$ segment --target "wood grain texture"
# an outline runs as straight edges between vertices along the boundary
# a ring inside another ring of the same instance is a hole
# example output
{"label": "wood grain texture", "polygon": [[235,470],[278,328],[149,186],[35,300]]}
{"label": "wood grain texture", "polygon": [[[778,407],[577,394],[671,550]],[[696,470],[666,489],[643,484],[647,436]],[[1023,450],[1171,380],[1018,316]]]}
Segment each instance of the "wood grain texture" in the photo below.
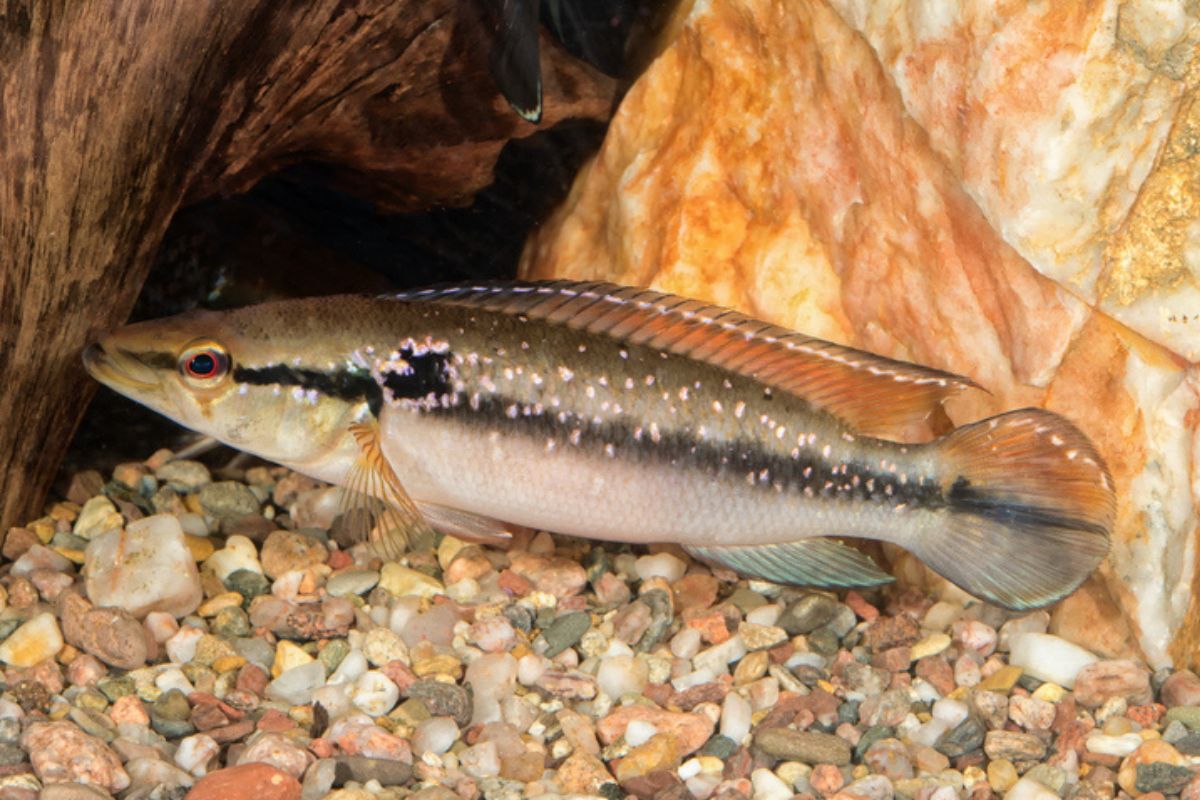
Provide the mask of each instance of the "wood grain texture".
{"label": "wood grain texture", "polygon": [[[395,211],[461,203],[489,182],[495,158],[506,141],[538,130],[512,114],[487,74],[488,31],[475,4],[458,0],[213,0],[203,3],[172,0],[0,0],[0,377],[0,530],[37,515],[50,480],[93,387],[80,366],[79,351],[93,335],[123,321],[140,289],[161,236],[180,204],[245,189],[268,172],[303,159],[325,162],[350,187]],[[570,117],[606,118],[613,101],[614,83],[544,41],[545,128]]]}

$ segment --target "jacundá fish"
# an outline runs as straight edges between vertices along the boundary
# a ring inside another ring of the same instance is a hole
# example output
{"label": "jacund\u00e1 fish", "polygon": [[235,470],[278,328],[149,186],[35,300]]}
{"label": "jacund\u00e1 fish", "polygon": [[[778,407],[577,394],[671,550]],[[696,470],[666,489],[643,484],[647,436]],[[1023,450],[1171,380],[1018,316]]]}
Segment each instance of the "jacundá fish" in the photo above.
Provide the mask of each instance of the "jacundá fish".
{"label": "jacund\u00e1 fish", "polygon": [[1028,407],[962,426],[926,444],[889,441],[885,435],[923,421],[949,396],[975,385],[968,379],[804,336],[724,308],[646,289],[592,281],[466,283],[382,296],[340,296],[282,301],[222,312],[200,311],[122,327],[85,350],[85,367],[100,382],[190,428],[301,473],[345,487],[348,511],[362,511],[377,549],[387,558],[401,552],[406,537],[431,527],[478,540],[502,539],[513,524],[595,539],[678,544],[699,559],[770,581],[821,587],[868,587],[892,580],[866,555],[838,539],[856,537],[895,543],[976,597],[1013,609],[1043,607],[1071,593],[1107,554],[1116,504],[1111,479],[1094,446],[1069,420],[1048,411]]}

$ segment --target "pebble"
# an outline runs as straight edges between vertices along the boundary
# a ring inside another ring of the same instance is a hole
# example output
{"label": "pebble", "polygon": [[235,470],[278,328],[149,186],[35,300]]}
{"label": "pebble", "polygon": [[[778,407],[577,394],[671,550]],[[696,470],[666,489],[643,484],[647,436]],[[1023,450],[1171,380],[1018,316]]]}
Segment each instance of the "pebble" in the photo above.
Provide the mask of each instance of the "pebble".
{"label": "pebble", "polygon": [[740,744],[750,732],[752,720],[752,709],[748,701],[735,692],[730,692],[725,697],[722,706],[719,731],[721,735],[735,742]]}
{"label": "pebble", "polygon": [[124,519],[109,498],[103,495],[98,495],[89,499],[83,506],[73,525],[72,532],[82,539],[89,540],[106,533],[120,530],[124,525]]}
{"label": "pebble", "polygon": [[660,577],[670,582],[678,581],[684,577],[687,567],[686,563],[670,553],[663,552],[655,555],[649,555],[638,558],[635,564],[635,572],[640,581],[646,581],[655,577]]}
{"label": "pebble", "polygon": [[631,655],[617,655],[602,659],[596,674],[597,687],[610,698],[616,700],[631,694],[640,694],[647,685],[649,678],[649,669],[646,662]]}
{"label": "pebble", "polygon": [[571,612],[558,617],[541,633],[546,643],[546,648],[543,654],[548,658],[552,658],[568,648],[574,646],[591,627],[591,616],[585,612]]}
{"label": "pebble", "polygon": [[64,646],[64,640],[57,620],[53,613],[45,612],[35,616],[15,629],[0,645],[0,661],[15,667],[31,667],[47,659],[56,657]]}
{"label": "pebble", "polygon": [[349,692],[349,698],[353,705],[368,716],[375,717],[383,716],[393,709],[400,698],[400,691],[396,684],[383,673],[377,670],[367,671],[355,681]]}
{"label": "pebble", "polygon": [[197,569],[177,519],[169,515],[154,515],[128,524],[125,530],[113,530],[92,539],[84,553],[87,599],[99,606],[122,609],[139,619],[152,612],[162,612],[178,617],[193,613],[204,598]]}
{"label": "pebble", "polygon": [[437,754],[446,753],[458,738],[460,732],[454,720],[448,717],[434,717],[420,723],[415,730],[412,740],[413,749],[416,754],[433,753]]}
{"label": "pebble", "polygon": [[378,585],[392,595],[400,597],[433,597],[444,594],[444,587],[440,581],[426,574],[394,562],[388,561],[382,568]]}
{"label": "pebble", "polygon": [[755,800],[791,800],[794,793],[786,783],[769,770],[760,768],[753,771],[751,778]]}
{"label": "pebble", "polygon": [[324,544],[314,537],[292,531],[278,530],[268,535],[262,546],[260,558],[264,574],[273,579],[290,572],[321,564],[328,558],[328,551]]}
{"label": "pebble", "polygon": [[223,522],[231,522],[250,515],[256,514],[261,510],[257,496],[244,484],[234,481],[220,481],[201,486],[198,493],[200,506],[208,516],[217,518]]}
{"label": "pebble", "polygon": [[1046,745],[1044,741],[1032,734],[1000,730],[987,731],[984,741],[984,750],[990,759],[1004,759],[1012,761],[1033,760],[1042,758],[1046,752]]}
{"label": "pebble", "polygon": [[754,733],[754,746],[766,754],[776,758],[803,762],[809,764],[827,763],[837,765],[844,765],[850,762],[851,750],[849,745],[839,737],[815,731],[797,731],[785,728],[772,728]]}
{"label": "pebble", "polygon": [[[262,575],[264,571],[259,560],[257,548],[249,538],[239,535],[233,535],[228,538],[223,548],[215,552],[204,563],[222,582],[228,584],[229,577],[235,572],[243,570]],[[249,597],[246,592],[240,592]]]}
{"label": "pebble", "polygon": [[1029,778],[1021,778],[1014,783],[1004,796],[1004,800],[1057,800],[1059,795],[1044,785]]}
{"label": "pebble", "polygon": [[204,464],[193,460],[180,459],[167,462],[155,470],[155,476],[159,482],[164,483],[176,492],[185,493],[195,492],[211,482],[211,473]]}
{"label": "pebble", "polygon": [[299,800],[301,793],[301,785],[294,777],[268,764],[252,763],[229,767],[209,774],[197,781],[187,795],[186,800]]}
{"label": "pebble", "polygon": [[1163,682],[1160,691],[1161,701],[1169,708],[1180,706],[1187,706],[1200,707],[1200,678],[1192,670],[1184,669],[1173,673]]}
{"label": "pebble", "polygon": [[376,586],[380,579],[380,574],[377,570],[363,569],[348,569],[331,576],[326,583],[326,592],[336,597],[346,597],[364,595]]}
{"label": "pebble", "polygon": [[311,662],[293,667],[282,673],[268,684],[264,694],[270,699],[293,705],[301,705],[311,702],[313,692],[324,684],[325,676],[323,667],[319,661],[309,661]]}
{"label": "pebble", "polygon": [[1146,704],[1152,699],[1149,670],[1130,660],[1095,661],[1085,665],[1079,670],[1075,678],[1074,695],[1077,703],[1087,708],[1099,707],[1111,698],[1121,698],[1130,704]]}
{"label": "pebble", "polygon": [[110,792],[118,792],[130,786],[130,778],[117,755],[101,740],[83,733],[73,724],[66,722],[35,722],[21,736],[21,745],[29,754],[35,772],[43,783],[80,783],[98,786]]}
{"label": "pebble", "polygon": [[1097,657],[1088,651],[1057,636],[1039,633],[1020,633],[1011,638],[1010,665],[1019,667],[1026,673],[1044,681],[1050,681],[1067,688],[1073,688],[1076,677],[1083,668],[1098,661]]}

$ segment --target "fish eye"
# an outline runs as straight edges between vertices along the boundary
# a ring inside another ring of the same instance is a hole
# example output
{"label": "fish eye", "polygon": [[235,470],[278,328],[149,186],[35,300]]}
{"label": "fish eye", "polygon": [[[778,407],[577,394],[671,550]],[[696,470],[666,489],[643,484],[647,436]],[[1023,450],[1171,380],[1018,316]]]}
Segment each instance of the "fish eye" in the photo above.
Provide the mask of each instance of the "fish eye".
{"label": "fish eye", "polygon": [[187,348],[179,358],[179,369],[182,375],[193,380],[209,383],[223,377],[229,370],[229,357],[225,350],[215,343],[206,342]]}

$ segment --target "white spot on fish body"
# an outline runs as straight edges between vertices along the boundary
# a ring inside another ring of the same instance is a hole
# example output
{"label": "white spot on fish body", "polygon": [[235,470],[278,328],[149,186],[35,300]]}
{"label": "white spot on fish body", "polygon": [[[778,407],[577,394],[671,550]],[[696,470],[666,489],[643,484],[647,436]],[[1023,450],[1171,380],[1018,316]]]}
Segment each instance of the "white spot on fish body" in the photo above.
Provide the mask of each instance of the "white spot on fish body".
{"label": "white spot on fish body", "polygon": [[680,387],[678,394],[680,401],[686,402],[689,396],[687,387]]}
{"label": "white spot on fish body", "polygon": [[508,417],[512,419],[516,419],[519,414],[519,410],[517,404],[511,404],[507,406],[505,412]]}
{"label": "white spot on fish body", "polygon": [[658,427],[656,423],[651,423],[650,428],[650,434],[652,442],[657,443],[661,442],[661,435]]}
{"label": "white spot on fish body", "polygon": [[632,378],[626,378],[624,386],[626,390],[632,390],[634,387],[634,382]]}
{"label": "white spot on fish body", "polygon": [[559,366],[558,371],[560,378],[563,382],[570,382],[574,376],[574,372],[566,366]]}
{"label": "white spot on fish body", "polygon": [[615,457],[615,448],[613,444],[607,443],[605,446],[605,453],[609,458]]}
{"label": "white spot on fish body", "polygon": [[652,386],[655,382],[655,377],[652,373],[645,376],[645,384],[647,387]]}
{"label": "white spot on fish body", "polygon": [[824,458],[828,458],[831,453],[831,446],[827,444],[822,449],[821,453]]}
{"label": "white spot on fish body", "polygon": [[545,452],[549,453],[554,451],[556,447],[556,440],[552,438],[547,438],[545,446]]}
{"label": "white spot on fish body", "polygon": [[569,441],[571,444],[576,446],[580,444],[582,432],[581,428],[574,428],[569,435]]}
{"label": "white spot on fish body", "polygon": [[585,389],[585,393],[588,398],[591,399],[595,398],[596,394],[594,386],[588,385]]}
{"label": "white spot on fish body", "polygon": [[712,408],[714,412],[719,414],[723,412],[723,406],[719,400],[714,400],[712,404]]}
{"label": "white spot on fish body", "polygon": [[739,418],[739,419],[743,416],[746,406],[745,402],[739,400],[735,405],[734,411],[735,417]]}
{"label": "white spot on fish body", "polygon": [[580,344],[578,347],[578,352],[580,353],[584,353],[588,350],[586,344]]}
{"label": "white spot on fish body", "polygon": [[619,354],[622,359],[628,359],[628,352],[626,349],[622,348],[619,350]]}

